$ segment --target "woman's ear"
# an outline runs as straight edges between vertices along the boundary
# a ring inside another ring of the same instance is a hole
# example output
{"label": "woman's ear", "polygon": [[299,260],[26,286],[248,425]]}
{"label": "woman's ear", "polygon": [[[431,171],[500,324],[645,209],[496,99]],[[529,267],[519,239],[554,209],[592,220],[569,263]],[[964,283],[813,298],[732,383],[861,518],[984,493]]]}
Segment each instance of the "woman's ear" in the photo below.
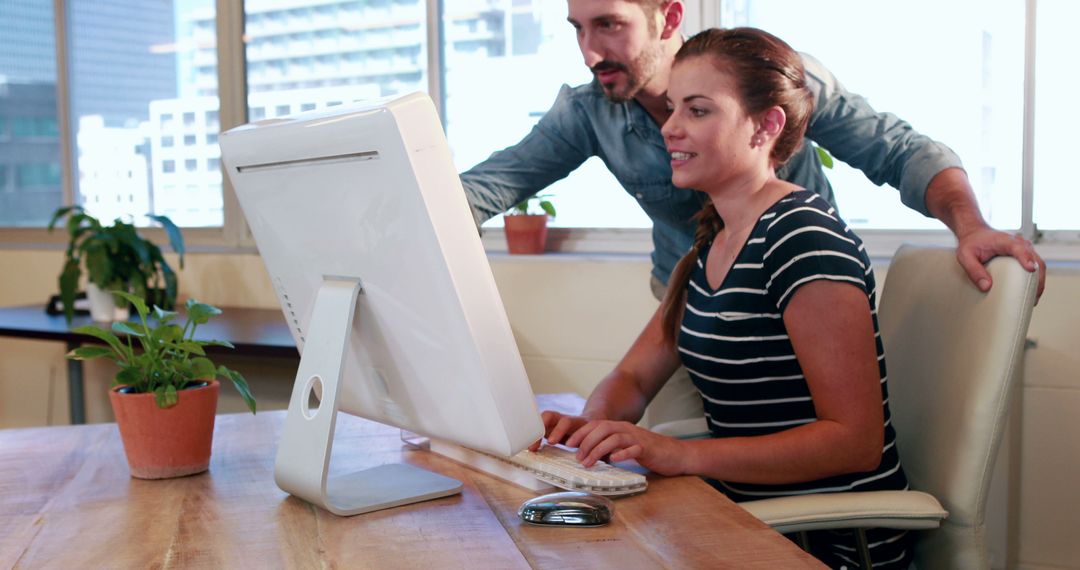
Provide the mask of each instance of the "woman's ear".
{"label": "woman's ear", "polygon": [[774,106],[763,113],[759,127],[760,134],[771,139],[777,137],[781,134],[786,123],[786,114],[782,108],[778,106]]}

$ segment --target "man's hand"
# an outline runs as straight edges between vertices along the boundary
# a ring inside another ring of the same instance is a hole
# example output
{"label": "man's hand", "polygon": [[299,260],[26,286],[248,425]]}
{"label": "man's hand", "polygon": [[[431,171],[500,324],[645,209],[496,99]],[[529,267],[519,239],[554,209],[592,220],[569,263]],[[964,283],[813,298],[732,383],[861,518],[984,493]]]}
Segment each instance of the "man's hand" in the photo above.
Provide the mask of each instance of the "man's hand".
{"label": "man's hand", "polygon": [[987,227],[983,227],[958,238],[957,259],[971,280],[982,291],[988,291],[992,286],[992,279],[984,264],[994,257],[1001,256],[1009,256],[1014,258],[1029,271],[1039,271],[1037,298],[1041,296],[1045,288],[1046,266],[1044,261],[1037,253],[1032,243],[1021,236],[1016,236]]}
{"label": "man's hand", "polygon": [[982,291],[987,292],[992,286],[992,279],[983,265],[996,256],[1013,256],[1028,271],[1039,271],[1037,298],[1041,296],[1045,287],[1046,264],[1035,251],[1034,246],[1025,238],[994,230],[984,220],[978,208],[972,188],[965,172],[959,168],[947,168],[934,176],[927,188],[925,200],[928,211],[952,230],[958,241],[957,256],[959,262],[972,281]]}

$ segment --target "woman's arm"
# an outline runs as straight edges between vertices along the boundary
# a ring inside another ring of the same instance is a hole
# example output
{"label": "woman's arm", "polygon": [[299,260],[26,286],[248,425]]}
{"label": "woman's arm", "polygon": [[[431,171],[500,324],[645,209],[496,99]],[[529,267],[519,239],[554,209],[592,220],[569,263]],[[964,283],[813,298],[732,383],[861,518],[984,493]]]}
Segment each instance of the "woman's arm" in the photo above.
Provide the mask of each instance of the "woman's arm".
{"label": "woman's arm", "polygon": [[559,443],[591,420],[611,420],[636,422],[641,418],[646,406],[679,366],[679,358],[674,348],[664,342],[661,327],[661,318],[659,308],[625,355],[612,371],[594,389],[587,401],[581,416],[567,416],[548,411],[543,413],[546,436],[550,443]]}
{"label": "woman's arm", "polygon": [[579,448],[579,457],[586,466],[609,454],[612,461],[632,459],[662,474],[696,474],[727,481],[762,484],[782,484],[809,481],[841,474],[873,470],[881,461],[884,435],[881,389],[872,320],[867,295],[856,285],[832,281],[815,281],[801,286],[793,295],[784,313],[784,322],[810,390],[818,421],[764,436],[682,441],[659,436],[625,422],[591,422],[575,432],[566,445]]}

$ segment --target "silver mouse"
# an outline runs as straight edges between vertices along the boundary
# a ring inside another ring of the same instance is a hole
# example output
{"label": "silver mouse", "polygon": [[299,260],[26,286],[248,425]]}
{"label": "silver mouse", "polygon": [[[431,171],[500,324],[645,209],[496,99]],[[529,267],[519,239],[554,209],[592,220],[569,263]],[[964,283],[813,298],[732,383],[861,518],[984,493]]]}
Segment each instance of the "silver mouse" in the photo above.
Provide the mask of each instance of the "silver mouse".
{"label": "silver mouse", "polygon": [[604,497],[582,492],[555,492],[527,500],[523,503],[518,512],[519,517],[527,523],[539,525],[602,526],[610,521],[614,513],[614,506],[611,500]]}

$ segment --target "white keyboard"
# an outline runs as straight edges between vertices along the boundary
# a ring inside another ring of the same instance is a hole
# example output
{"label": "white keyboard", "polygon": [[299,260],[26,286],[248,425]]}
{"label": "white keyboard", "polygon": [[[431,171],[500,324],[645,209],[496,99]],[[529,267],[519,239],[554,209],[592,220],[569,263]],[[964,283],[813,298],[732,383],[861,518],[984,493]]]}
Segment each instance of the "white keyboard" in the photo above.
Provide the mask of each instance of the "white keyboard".
{"label": "white keyboard", "polygon": [[576,460],[574,452],[555,446],[545,446],[538,452],[523,451],[511,457],[503,457],[473,450],[438,440],[431,439],[431,450],[507,481],[518,484],[534,491],[544,491],[545,487],[536,485],[537,480],[562,489],[587,492],[599,495],[615,496],[639,493],[645,491],[647,486],[646,478],[641,474],[600,462],[589,468],[585,468]]}

